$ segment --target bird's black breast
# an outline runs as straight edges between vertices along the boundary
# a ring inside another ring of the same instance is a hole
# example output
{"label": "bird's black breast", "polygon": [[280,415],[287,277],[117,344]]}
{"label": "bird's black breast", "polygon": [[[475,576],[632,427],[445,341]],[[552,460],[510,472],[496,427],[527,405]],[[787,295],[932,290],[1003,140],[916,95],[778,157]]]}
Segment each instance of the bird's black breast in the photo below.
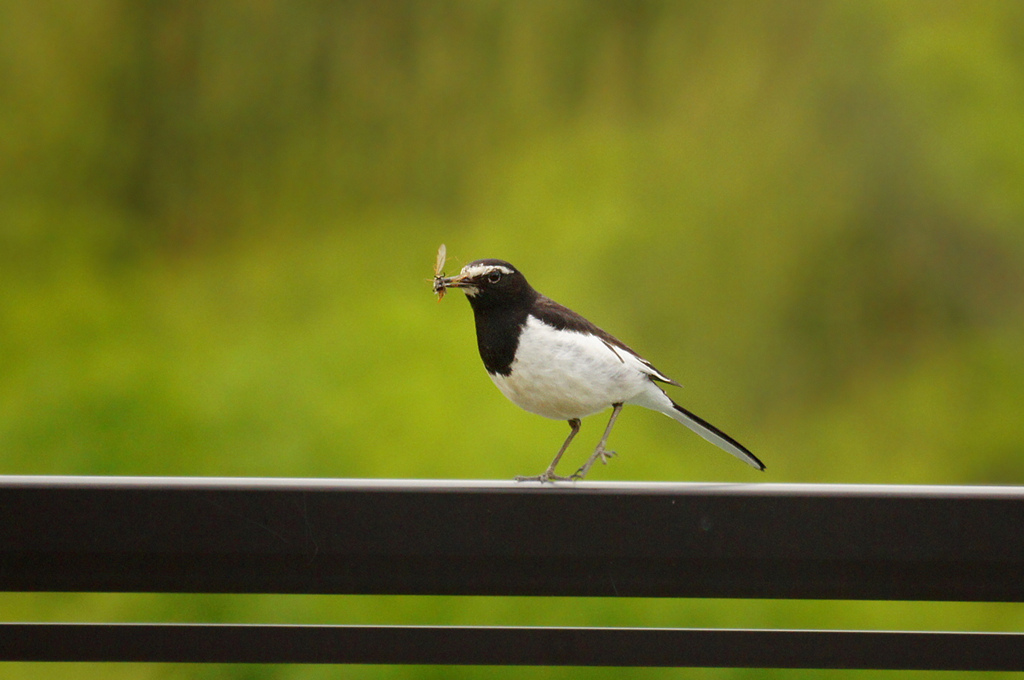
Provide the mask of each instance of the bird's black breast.
{"label": "bird's black breast", "polygon": [[521,332],[526,322],[528,313],[526,309],[517,310],[505,309],[474,309],[474,313],[479,353],[488,373],[506,376],[510,374]]}

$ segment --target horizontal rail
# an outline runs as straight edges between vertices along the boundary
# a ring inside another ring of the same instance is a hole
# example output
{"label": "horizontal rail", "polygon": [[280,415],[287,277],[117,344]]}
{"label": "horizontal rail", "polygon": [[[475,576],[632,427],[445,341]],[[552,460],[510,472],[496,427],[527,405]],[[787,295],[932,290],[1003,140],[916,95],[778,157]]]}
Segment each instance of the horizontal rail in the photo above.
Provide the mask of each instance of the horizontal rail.
{"label": "horizontal rail", "polygon": [[1024,601],[1024,489],[1015,487],[941,487],[612,483],[520,484],[501,482],[150,478],[0,477],[0,591],[69,591],[612,596]]}
{"label": "horizontal rail", "polygon": [[627,666],[890,669],[1024,671],[1024,633],[990,633],[697,629],[424,627],[392,626],[308,626],[197,624],[19,624],[0,624],[0,661],[272,663]]}

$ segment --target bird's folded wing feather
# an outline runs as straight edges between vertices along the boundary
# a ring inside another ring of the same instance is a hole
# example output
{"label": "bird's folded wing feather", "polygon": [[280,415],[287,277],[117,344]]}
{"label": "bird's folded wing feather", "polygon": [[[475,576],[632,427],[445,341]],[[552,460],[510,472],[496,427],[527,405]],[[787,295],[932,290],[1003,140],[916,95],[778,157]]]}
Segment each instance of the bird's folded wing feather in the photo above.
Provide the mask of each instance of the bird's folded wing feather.
{"label": "bird's folded wing feather", "polygon": [[536,303],[531,313],[544,323],[557,329],[589,333],[601,339],[609,350],[615,354],[621,361],[626,361],[620,351],[625,351],[634,362],[640,372],[645,373],[653,380],[676,386],[682,386],[678,382],[668,377],[627,345],[574,311],[542,295]]}

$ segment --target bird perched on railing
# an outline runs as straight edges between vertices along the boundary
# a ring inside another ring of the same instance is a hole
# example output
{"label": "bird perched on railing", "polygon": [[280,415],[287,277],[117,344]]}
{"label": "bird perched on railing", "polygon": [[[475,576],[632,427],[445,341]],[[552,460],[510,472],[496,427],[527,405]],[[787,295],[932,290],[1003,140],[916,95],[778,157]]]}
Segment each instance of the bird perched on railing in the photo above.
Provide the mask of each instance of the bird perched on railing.
{"label": "bird perched on railing", "polygon": [[[443,255],[440,250],[432,288],[441,297],[448,288],[463,289],[474,313],[479,352],[489,376],[506,397],[525,410],[548,418],[566,420],[572,430],[546,470],[537,476],[517,476],[517,481],[563,481],[583,479],[597,459],[604,463],[615,453],[604,449],[612,428],[624,404],[634,404],[666,414],[712,443],[761,471],[766,467],[752,452],[730,436],[674,402],[657,383],[679,385],[618,339],[571,310],[537,292],[511,263],[496,259],[479,259],[464,266],[459,274],[450,278],[442,275]],[[601,439],[590,458],[571,477],[558,476],[554,468],[581,427],[581,419],[610,407],[614,409]]]}

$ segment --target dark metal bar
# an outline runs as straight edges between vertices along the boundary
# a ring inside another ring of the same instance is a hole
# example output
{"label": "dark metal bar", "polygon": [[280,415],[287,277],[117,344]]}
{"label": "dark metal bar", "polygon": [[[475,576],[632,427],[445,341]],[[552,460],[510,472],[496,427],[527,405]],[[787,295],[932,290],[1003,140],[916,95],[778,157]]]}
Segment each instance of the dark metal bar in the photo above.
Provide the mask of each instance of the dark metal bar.
{"label": "dark metal bar", "polygon": [[0,661],[279,663],[616,666],[894,669],[1024,671],[1024,634],[1011,633],[682,629],[311,626],[197,624],[24,624],[0,624]]}
{"label": "dark metal bar", "polygon": [[1024,601],[1024,488],[584,483],[548,485],[493,482],[417,482],[318,480],[0,477],[0,591],[72,591],[627,596]]}

